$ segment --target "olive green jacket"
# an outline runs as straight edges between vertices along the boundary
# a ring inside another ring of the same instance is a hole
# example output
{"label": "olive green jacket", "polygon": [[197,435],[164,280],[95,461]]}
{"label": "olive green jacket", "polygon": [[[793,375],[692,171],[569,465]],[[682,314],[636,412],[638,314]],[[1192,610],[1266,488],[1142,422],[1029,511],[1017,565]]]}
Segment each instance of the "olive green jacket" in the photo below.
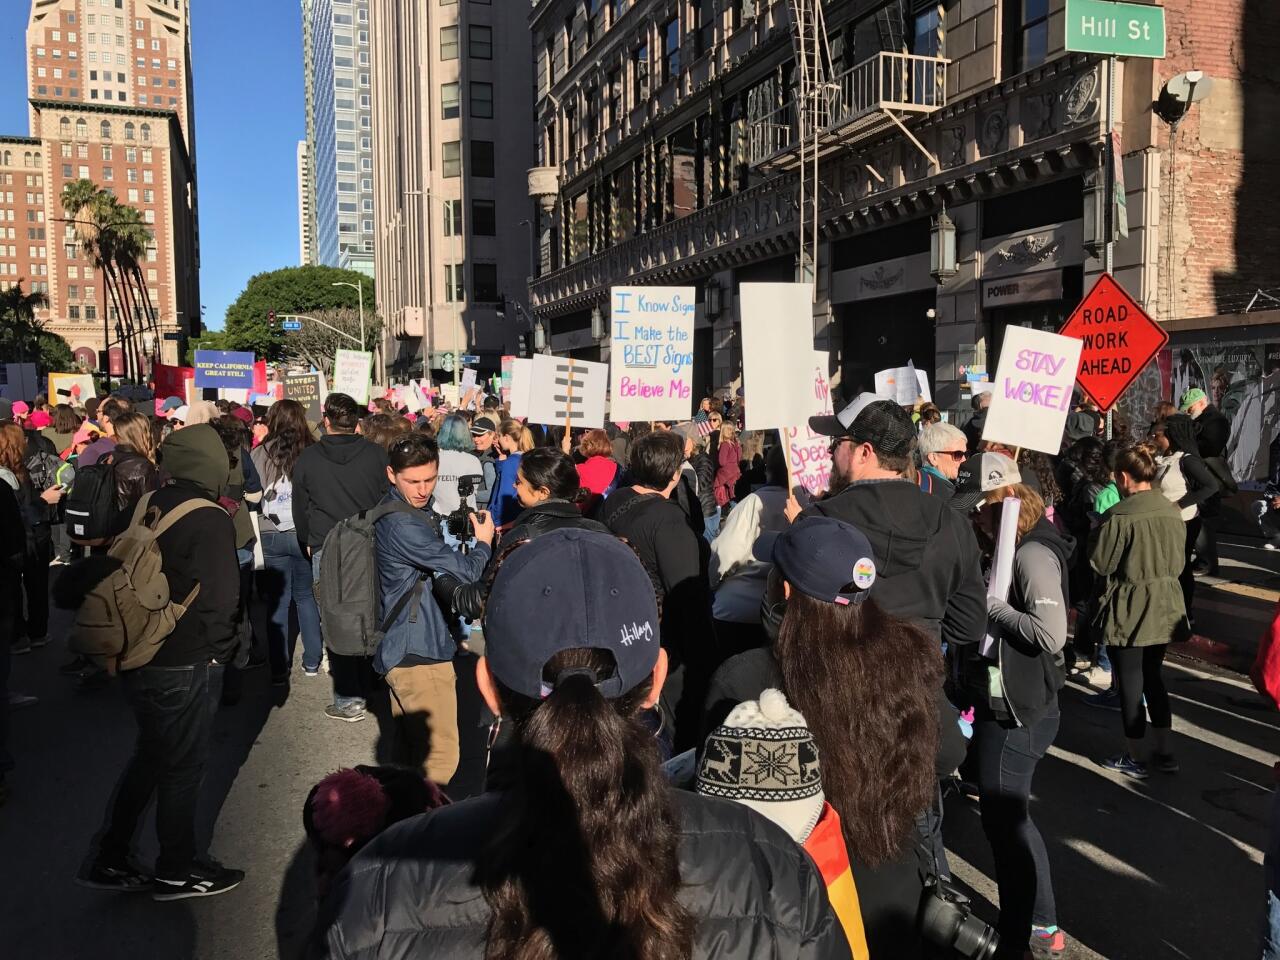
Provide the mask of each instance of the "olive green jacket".
{"label": "olive green jacket", "polygon": [[1169,643],[1177,630],[1181,640],[1186,627],[1186,610],[1178,578],[1184,566],[1186,528],[1177,507],[1158,490],[1142,491],[1124,499],[1110,509],[1091,539],[1090,564],[1104,582],[1096,625],[1105,644],[1116,646],[1145,646]]}

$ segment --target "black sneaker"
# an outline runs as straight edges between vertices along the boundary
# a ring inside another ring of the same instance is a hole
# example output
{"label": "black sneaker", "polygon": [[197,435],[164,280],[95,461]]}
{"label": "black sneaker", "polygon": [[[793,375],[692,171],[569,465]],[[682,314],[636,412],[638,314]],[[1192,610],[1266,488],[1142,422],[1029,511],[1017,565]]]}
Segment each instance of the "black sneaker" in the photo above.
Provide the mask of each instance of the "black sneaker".
{"label": "black sneaker", "polygon": [[216,861],[210,859],[196,862],[185,876],[169,878],[156,876],[151,899],[160,902],[219,895],[233,889],[241,883],[245,875],[243,871],[224,867]]}
{"label": "black sneaker", "polygon": [[77,884],[92,889],[126,893],[151,892],[154,887],[154,877],[127,860],[118,864],[110,864],[94,861],[85,865],[75,879]]}
{"label": "black sneaker", "polygon": [[92,668],[94,664],[86,658],[81,656],[77,656],[57,667],[59,674],[66,676],[77,676]]}

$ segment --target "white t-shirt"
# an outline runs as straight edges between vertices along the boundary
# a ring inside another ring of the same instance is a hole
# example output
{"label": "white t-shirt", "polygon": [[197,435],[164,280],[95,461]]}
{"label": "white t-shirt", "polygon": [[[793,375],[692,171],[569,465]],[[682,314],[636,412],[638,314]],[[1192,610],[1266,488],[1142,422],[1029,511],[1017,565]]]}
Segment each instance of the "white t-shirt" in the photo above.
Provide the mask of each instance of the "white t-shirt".
{"label": "white t-shirt", "polygon": [[[472,453],[450,450],[440,450],[438,481],[434,491],[433,506],[434,511],[442,515],[450,514],[460,506],[458,487],[459,478],[469,476],[483,476],[483,470],[479,458]],[[476,509],[476,499],[474,492],[467,500],[469,507]],[[476,481],[473,487],[477,490],[481,487],[481,481]]]}

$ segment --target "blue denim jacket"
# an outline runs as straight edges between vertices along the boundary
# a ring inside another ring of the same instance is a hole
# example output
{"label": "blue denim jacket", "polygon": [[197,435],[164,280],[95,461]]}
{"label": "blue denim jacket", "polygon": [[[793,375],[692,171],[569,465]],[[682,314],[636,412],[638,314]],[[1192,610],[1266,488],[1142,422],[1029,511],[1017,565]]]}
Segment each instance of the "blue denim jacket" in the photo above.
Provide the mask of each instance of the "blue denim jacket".
{"label": "blue denim jacket", "polygon": [[[456,553],[447,546],[428,516],[419,517],[395,511],[382,518],[375,527],[382,609],[387,612],[408,592],[423,573],[449,572],[463,582],[471,582],[481,577],[491,553],[489,546],[480,543],[468,554]],[[456,644],[428,582],[424,584],[415,621],[410,623],[412,605],[407,605],[388,628],[375,656],[375,668],[384,675],[410,655],[436,662],[451,661],[456,651]],[[393,487],[382,501],[405,500]],[[422,512],[427,515],[432,508],[429,503]]]}

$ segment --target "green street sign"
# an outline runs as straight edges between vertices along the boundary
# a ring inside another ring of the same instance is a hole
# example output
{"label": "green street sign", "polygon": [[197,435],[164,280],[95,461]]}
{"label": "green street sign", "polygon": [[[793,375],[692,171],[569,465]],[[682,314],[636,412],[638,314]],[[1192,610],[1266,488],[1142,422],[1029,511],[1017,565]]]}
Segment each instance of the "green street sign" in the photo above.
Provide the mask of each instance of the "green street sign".
{"label": "green street sign", "polygon": [[1164,58],[1166,54],[1165,13],[1163,6],[1101,0],[1066,0],[1066,50],[1073,52],[1097,53],[1125,57]]}

